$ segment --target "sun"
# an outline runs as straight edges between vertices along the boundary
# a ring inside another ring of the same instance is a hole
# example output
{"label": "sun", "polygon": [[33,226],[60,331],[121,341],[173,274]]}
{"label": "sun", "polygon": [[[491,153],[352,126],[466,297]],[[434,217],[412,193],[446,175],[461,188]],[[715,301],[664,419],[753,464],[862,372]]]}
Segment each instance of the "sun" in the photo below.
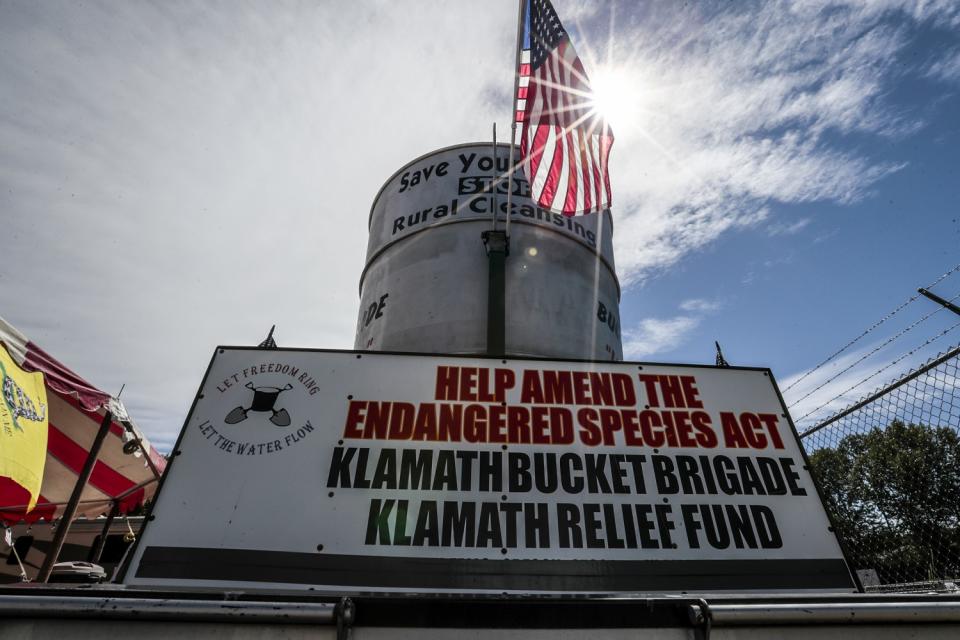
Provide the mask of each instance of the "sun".
{"label": "sun", "polygon": [[605,65],[598,68],[591,76],[590,81],[593,97],[591,108],[605,117],[610,127],[614,130],[627,128],[632,120],[636,119],[641,106],[641,94],[636,81],[625,68]]}

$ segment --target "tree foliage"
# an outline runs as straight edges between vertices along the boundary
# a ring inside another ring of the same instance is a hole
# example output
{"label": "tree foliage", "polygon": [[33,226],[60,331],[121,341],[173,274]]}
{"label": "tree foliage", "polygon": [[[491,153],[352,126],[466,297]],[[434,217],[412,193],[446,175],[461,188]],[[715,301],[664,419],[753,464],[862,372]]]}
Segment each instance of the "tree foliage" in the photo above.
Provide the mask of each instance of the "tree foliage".
{"label": "tree foliage", "polygon": [[819,449],[810,456],[812,469],[825,493],[841,539],[847,548],[856,569],[875,569],[883,583],[955,578],[960,574],[960,439],[954,429],[911,424],[895,421],[884,428],[875,427],[867,432],[845,436],[834,448]]}

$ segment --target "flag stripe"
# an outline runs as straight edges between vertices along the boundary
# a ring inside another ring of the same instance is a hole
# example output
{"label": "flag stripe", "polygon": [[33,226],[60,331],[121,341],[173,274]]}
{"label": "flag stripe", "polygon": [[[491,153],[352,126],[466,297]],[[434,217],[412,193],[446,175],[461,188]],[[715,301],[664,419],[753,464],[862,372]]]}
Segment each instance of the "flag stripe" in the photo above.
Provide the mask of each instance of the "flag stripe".
{"label": "flag stripe", "polygon": [[583,190],[582,188],[583,197],[581,203],[584,209],[589,210],[592,208],[591,190],[592,188],[591,181],[592,175],[589,169],[589,165],[585,147],[585,142],[581,136],[577,147],[579,167],[583,181]]}
{"label": "flag stripe", "polygon": [[522,52],[519,72],[526,83],[518,93],[517,122],[522,124],[519,139],[522,163],[531,187],[531,196],[541,207],[567,215],[602,211],[610,206],[610,182],[607,163],[613,136],[602,117],[593,111],[589,82],[581,61],[548,0],[530,0],[524,31],[525,48]]}

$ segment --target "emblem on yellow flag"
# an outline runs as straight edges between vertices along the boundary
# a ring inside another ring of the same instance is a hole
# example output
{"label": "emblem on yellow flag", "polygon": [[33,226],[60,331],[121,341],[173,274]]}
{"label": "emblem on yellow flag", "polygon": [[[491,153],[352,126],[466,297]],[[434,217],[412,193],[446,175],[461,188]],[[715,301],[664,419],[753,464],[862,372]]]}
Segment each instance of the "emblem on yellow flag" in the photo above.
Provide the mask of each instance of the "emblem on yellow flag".
{"label": "emblem on yellow flag", "polygon": [[47,449],[48,423],[46,390],[42,372],[31,373],[23,370],[11,357],[5,347],[0,347],[0,373],[2,388],[0,403],[0,478],[8,478],[29,493],[28,511],[35,507],[41,488]]}

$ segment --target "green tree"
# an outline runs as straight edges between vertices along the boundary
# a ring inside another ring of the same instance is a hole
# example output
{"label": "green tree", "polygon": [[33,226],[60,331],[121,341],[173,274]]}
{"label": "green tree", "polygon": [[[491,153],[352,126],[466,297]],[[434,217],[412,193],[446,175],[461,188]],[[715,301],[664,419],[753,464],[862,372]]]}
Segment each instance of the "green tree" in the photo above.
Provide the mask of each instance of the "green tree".
{"label": "green tree", "polygon": [[957,577],[960,573],[960,440],[955,429],[903,423],[897,419],[885,428],[874,427],[869,432],[845,436],[834,448],[819,449],[810,456],[812,469],[825,493],[840,536],[852,558],[856,569],[875,569],[883,582],[903,582]]}

